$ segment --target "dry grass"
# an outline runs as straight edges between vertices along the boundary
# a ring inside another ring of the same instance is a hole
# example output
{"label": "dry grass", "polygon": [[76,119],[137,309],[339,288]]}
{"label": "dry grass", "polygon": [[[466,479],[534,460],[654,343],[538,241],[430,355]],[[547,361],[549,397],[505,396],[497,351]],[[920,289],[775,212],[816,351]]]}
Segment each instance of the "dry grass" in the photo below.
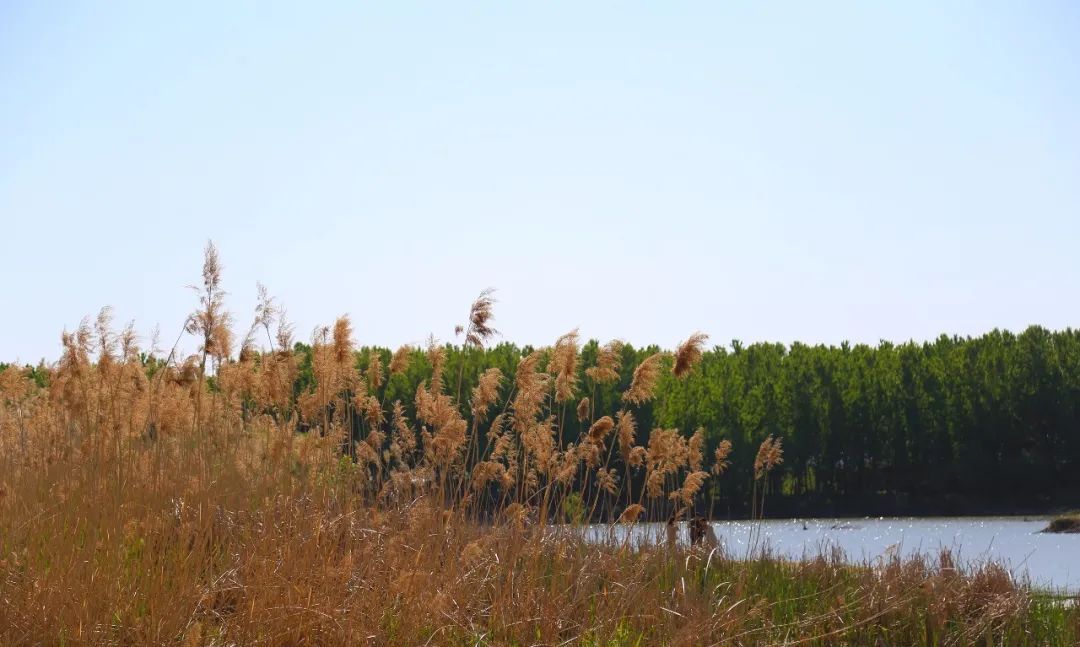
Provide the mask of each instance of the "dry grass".
{"label": "dry grass", "polygon": [[1049,523],[1047,527],[1043,532],[1054,533],[1080,533],[1080,513],[1075,512],[1055,516]]}
{"label": "dry grass", "polygon": [[[187,325],[200,347],[193,357],[143,362],[130,329],[111,332],[107,313],[64,337],[62,358],[34,375],[13,367],[0,372],[0,644],[457,644],[466,645],[595,644],[1070,644],[1078,635],[1078,612],[1035,595],[993,564],[962,575],[946,556],[934,564],[922,559],[849,567],[837,555],[796,564],[764,555],[742,562],[717,550],[627,542],[628,525],[674,508],[690,509],[709,479],[721,478],[732,457],[729,443],[707,456],[701,431],[688,438],[676,430],[655,430],[640,447],[632,408],[596,417],[590,404],[573,405],[581,377],[608,382],[619,364],[619,343],[606,346],[595,367],[581,367],[576,331],[522,359],[503,396],[503,373],[489,369],[464,403],[446,393],[444,349],[432,343],[425,356],[433,372],[415,393],[416,421],[408,420],[404,404],[381,401],[386,374],[399,375],[409,366],[411,348],[358,370],[348,317],[313,334],[312,386],[298,395],[291,392],[298,370],[288,323],[263,289],[252,330],[268,339],[270,349],[258,352],[250,333],[233,359],[216,249],[208,248],[199,305]],[[618,500],[630,470],[640,470],[649,485],[607,532],[551,522],[555,511],[590,510]],[[660,353],[637,366],[625,403],[647,401],[667,355]],[[479,347],[493,333],[490,292],[484,292],[471,309],[465,342]],[[566,415],[591,420],[588,434],[565,447],[557,440]],[[781,460],[780,441],[769,438],[754,465],[763,475]],[[695,335],[679,353],[688,371],[705,336]]]}

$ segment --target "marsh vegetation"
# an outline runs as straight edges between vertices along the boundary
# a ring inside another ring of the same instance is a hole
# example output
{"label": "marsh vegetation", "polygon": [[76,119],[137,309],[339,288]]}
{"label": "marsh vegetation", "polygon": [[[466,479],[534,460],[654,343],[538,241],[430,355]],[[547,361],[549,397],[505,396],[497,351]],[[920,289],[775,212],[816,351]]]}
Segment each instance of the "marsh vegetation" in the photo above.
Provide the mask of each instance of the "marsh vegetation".
{"label": "marsh vegetation", "polygon": [[739,555],[708,544],[631,543],[613,533],[601,540],[584,536],[587,521],[600,518],[612,528],[699,515],[728,489],[743,497],[753,518],[763,517],[775,496],[794,486],[789,440],[764,424],[751,435],[724,437],[731,429],[657,425],[667,415],[652,408],[661,384],[673,394],[692,389],[706,353],[707,337],[696,332],[674,351],[635,352],[619,341],[583,348],[575,331],[546,348],[499,351],[506,364],[478,367],[494,336],[492,293],[481,293],[459,328],[459,348],[434,342],[391,352],[356,348],[347,316],[315,331],[309,344],[297,344],[280,307],[264,289],[248,334],[237,337],[223,297],[221,267],[213,246],[206,250],[200,299],[183,329],[198,347],[192,355],[140,344],[132,326],[115,331],[108,310],[63,336],[63,354],[55,364],[0,370],[0,642],[7,644],[571,644],[614,645],[675,644],[1074,644],[1080,635],[1080,610],[1020,583],[999,564],[960,569],[949,552],[853,565],[834,553],[795,561],[761,550]]}

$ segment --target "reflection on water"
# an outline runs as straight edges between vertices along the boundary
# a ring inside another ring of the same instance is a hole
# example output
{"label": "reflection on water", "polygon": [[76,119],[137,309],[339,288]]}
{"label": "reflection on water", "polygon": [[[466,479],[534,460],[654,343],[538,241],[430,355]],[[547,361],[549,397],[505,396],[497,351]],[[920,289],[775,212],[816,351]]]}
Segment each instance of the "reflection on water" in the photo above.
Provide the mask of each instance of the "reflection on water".
{"label": "reflection on water", "polygon": [[[746,556],[753,547],[767,546],[775,555],[793,558],[816,556],[838,548],[853,562],[874,561],[891,554],[908,555],[921,554],[935,556],[943,548],[950,549],[961,565],[970,565],[989,560],[996,561],[1011,569],[1019,577],[1029,577],[1032,584],[1040,587],[1080,591],[1080,534],[1044,534],[1039,532],[1048,525],[1046,518],[994,517],[969,517],[965,518],[896,518],[769,520],[753,523],[746,521],[714,522],[713,527],[723,547],[734,557]],[[632,531],[632,542],[663,542],[666,536],[664,524],[638,524],[634,526],[591,526],[589,532],[595,540],[613,533],[615,539],[622,540]],[[688,542],[687,524],[679,525],[679,541]]]}

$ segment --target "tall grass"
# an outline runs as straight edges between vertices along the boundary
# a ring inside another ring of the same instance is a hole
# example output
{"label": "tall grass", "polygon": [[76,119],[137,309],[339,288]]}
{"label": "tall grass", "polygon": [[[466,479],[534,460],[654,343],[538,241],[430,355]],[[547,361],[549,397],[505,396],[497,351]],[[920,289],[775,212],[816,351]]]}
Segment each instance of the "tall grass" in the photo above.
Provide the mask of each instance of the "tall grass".
{"label": "tall grass", "polygon": [[[448,384],[445,349],[435,342],[359,367],[348,317],[313,332],[311,386],[296,392],[299,359],[281,309],[260,285],[259,305],[250,331],[235,349],[216,250],[208,248],[197,306],[184,327],[199,346],[191,357],[139,347],[132,327],[114,332],[107,311],[62,337],[63,354],[55,364],[30,373],[12,366],[0,372],[0,626],[1,644],[640,644],[1074,644],[1080,635],[1079,611],[1034,592],[993,563],[960,573],[947,555],[852,567],[835,554],[795,563],[759,551],[748,559],[712,546],[630,542],[627,529],[638,522],[691,515],[709,479],[721,479],[732,458],[730,442],[706,456],[701,431],[687,437],[675,429],[654,429],[646,445],[637,445],[634,407],[649,400],[661,370],[683,377],[694,369],[706,337],[696,332],[672,354],[658,353],[640,363],[618,411],[598,412],[585,390],[617,376],[619,342],[604,346],[595,366],[582,367],[576,331],[522,358],[512,376],[489,368],[465,394],[462,367]],[[384,401],[386,380],[422,358],[431,371],[414,393],[415,421],[407,418],[408,403]],[[461,331],[467,347],[482,348],[494,334],[491,292],[476,300]],[[770,438],[755,457],[755,511],[763,508],[767,472],[783,459],[780,440]],[[620,524],[607,533],[575,525],[603,509]],[[630,505],[623,489],[632,471],[643,473],[645,486]],[[567,415],[589,423],[582,437],[563,443]]]}

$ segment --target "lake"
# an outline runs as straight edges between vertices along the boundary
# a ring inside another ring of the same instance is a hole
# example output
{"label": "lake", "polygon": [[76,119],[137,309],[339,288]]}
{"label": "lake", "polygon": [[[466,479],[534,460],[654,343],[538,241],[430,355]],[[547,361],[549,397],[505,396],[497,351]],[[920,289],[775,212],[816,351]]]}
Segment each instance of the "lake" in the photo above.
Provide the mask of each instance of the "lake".
{"label": "lake", "polygon": [[[720,521],[712,524],[722,546],[734,557],[747,556],[752,538],[758,546],[766,543],[774,554],[794,559],[821,554],[839,547],[851,562],[871,561],[891,552],[907,555],[922,554],[936,556],[942,548],[951,549],[959,566],[990,560],[1000,562],[1020,577],[1029,577],[1034,586],[1080,593],[1080,534],[1045,534],[1038,532],[1047,526],[1048,518],[1032,517],[955,517],[951,518],[871,518],[741,521]],[[632,530],[636,541],[664,541],[665,534],[664,524],[636,524]],[[679,526],[679,541],[689,542],[687,525],[682,522]],[[618,537],[623,538],[629,527],[617,525],[614,529]],[[592,526],[598,534],[608,527]],[[751,530],[755,525],[758,529],[751,538]]]}

